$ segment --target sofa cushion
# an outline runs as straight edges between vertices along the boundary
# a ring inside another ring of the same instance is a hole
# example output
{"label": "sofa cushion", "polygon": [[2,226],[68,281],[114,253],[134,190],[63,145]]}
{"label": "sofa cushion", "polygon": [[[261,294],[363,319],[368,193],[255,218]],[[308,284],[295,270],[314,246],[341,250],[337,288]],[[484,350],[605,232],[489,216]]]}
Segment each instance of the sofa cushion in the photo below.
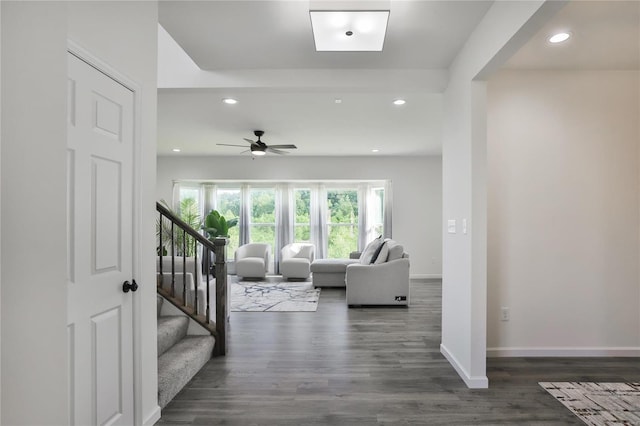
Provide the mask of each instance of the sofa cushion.
{"label": "sofa cushion", "polygon": [[390,261],[402,258],[403,257],[404,249],[402,245],[391,239],[387,239],[385,244],[388,248],[388,255],[386,261]]}
{"label": "sofa cushion", "polygon": [[345,273],[347,265],[354,263],[358,263],[358,259],[317,259],[311,264],[310,268],[311,272],[318,273]]}
{"label": "sofa cushion", "polygon": [[360,263],[365,265],[370,264],[375,260],[374,256],[376,256],[383,242],[382,235],[370,242],[366,247],[362,253],[360,257]]}

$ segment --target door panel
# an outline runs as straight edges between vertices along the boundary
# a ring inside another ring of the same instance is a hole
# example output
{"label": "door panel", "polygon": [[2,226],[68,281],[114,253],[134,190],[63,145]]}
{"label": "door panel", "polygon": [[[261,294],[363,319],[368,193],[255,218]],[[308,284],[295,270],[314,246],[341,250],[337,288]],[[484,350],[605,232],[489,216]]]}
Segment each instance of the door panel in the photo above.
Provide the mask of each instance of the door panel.
{"label": "door panel", "polygon": [[123,378],[122,364],[119,355],[121,351],[120,343],[122,339],[121,332],[121,315],[120,306],[106,312],[96,315],[92,319],[92,338],[94,346],[95,361],[92,367],[92,373],[96,381],[96,390],[94,403],[97,408],[97,424],[112,424],[122,413],[121,391]]}
{"label": "door panel", "polygon": [[72,424],[85,425],[133,425],[133,302],[134,293],[122,292],[122,282],[132,280],[133,188],[134,95],[130,90],[73,55],[68,53],[68,176],[68,252],[69,256],[68,311],[70,409]]}
{"label": "door panel", "polygon": [[92,207],[92,221],[91,226],[92,234],[93,274],[120,270],[121,251],[120,251],[121,219],[121,163],[94,157],[92,161],[92,178],[91,182],[93,198]]}

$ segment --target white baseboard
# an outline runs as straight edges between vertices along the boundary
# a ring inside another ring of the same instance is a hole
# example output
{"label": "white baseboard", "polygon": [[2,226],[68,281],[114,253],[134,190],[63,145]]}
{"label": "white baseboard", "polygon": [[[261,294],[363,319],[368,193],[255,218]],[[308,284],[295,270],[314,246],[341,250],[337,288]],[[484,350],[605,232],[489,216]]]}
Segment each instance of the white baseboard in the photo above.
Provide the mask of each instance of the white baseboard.
{"label": "white baseboard", "polygon": [[468,388],[475,389],[484,389],[488,388],[488,380],[487,376],[470,376],[466,370],[458,361],[454,355],[442,344],[440,346],[440,351],[445,357],[453,367],[466,384]]}
{"label": "white baseboard", "polygon": [[151,426],[155,424],[161,417],[161,410],[159,406],[156,406],[156,407],[148,417],[144,420],[143,425],[148,426],[146,425]]}
{"label": "white baseboard", "polygon": [[411,274],[410,276],[410,280],[415,280],[434,279],[442,279],[442,274]]}
{"label": "white baseboard", "polygon": [[491,358],[506,357],[640,357],[640,347],[558,347],[536,348],[528,348],[509,347],[505,348],[487,348],[487,357]]}

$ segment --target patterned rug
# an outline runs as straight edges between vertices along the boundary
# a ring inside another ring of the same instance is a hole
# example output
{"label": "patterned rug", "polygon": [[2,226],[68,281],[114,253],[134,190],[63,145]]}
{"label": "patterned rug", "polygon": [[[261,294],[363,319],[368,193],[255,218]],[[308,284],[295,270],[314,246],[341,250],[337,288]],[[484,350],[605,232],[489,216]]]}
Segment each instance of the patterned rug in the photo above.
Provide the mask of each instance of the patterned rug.
{"label": "patterned rug", "polygon": [[320,289],[313,288],[312,282],[303,282],[273,281],[269,279],[265,281],[247,281],[231,282],[231,312],[293,312],[297,311],[316,312],[318,304]]}
{"label": "patterned rug", "polygon": [[588,425],[640,425],[640,383],[604,383],[582,382],[540,382],[539,384],[566,407]]}

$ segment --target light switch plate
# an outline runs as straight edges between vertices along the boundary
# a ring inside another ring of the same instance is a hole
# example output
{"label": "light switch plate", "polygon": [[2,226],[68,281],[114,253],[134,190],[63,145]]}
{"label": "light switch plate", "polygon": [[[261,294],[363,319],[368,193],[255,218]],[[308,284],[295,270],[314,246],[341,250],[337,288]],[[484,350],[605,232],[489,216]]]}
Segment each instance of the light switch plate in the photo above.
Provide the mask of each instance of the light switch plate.
{"label": "light switch plate", "polygon": [[448,233],[452,233],[455,234],[456,232],[456,220],[454,219],[450,220],[448,220]]}

